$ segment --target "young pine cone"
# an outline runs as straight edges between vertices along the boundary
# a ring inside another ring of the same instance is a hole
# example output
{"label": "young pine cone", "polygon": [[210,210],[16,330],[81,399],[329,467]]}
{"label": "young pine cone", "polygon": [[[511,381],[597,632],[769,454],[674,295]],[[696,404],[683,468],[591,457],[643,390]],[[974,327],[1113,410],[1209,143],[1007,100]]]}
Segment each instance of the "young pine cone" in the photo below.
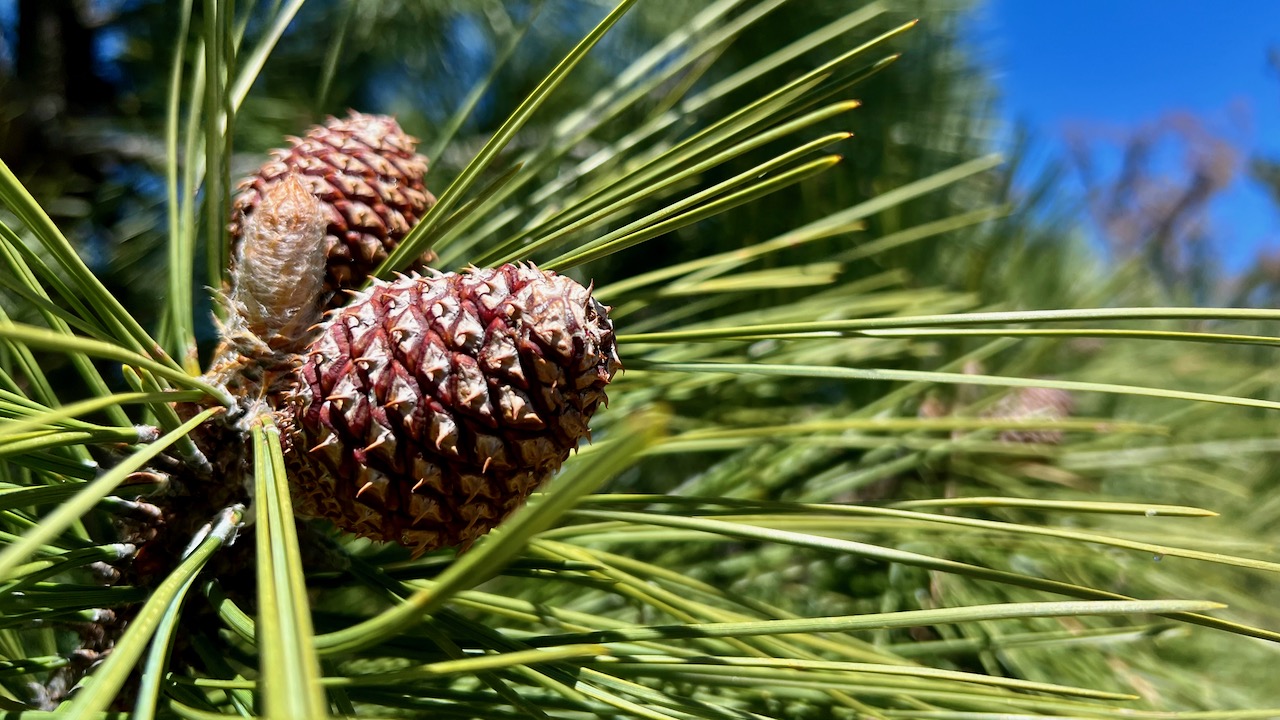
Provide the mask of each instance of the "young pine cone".
{"label": "young pine cone", "polygon": [[325,215],[321,203],[312,195],[296,173],[291,173],[266,189],[257,211],[245,220],[243,232],[245,240],[237,247],[231,289],[228,299],[228,322],[223,334],[233,344],[259,344],[266,350],[284,353],[296,353],[304,347],[312,326],[322,318],[318,301],[322,293],[326,259],[324,239]]}
{"label": "young pine cone", "polygon": [[529,266],[508,266],[380,282],[331,315],[298,370],[299,385],[280,418],[289,442],[288,454],[299,514],[328,518],[344,530],[380,541],[394,541],[421,551],[471,542],[499,523],[560,466],[582,439],[589,437],[588,420],[605,399],[604,388],[619,367],[613,330],[604,308],[575,280]]}
{"label": "young pine cone", "polygon": [[[296,173],[320,202],[328,220],[325,235],[327,266],[325,289],[335,302],[331,306],[343,303],[346,298],[332,294],[341,289],[360,286],[436,201],[423,182],[428,168],[428,159],[414,152],[418,141],[404,132],[392,117],[351,112],[346,119],[331,118],[323,125],[312,128],[301,138],[289,138],[290,147],[270,151],[271,158],[256,174],[240,182],[229,228],[234,258],[245,237],[245,228],[267,191],[291,173]],[[429,253],[418,260],[423,267],[434,257]]]}
{"label": "young pine cone", "polygon": [[236,249],[230,288],[220,298],[226,308],[226,318],[219,328],[222,339],[205,379],[222,386],[241,399],[250,400],[286,389],[295,358],[315,335],[315,325],[322,320],[326,258],[324,236],[326,221],[322,205],[294,172],[266,189],[255,212],[245,220],[242,231],[244,239]]}

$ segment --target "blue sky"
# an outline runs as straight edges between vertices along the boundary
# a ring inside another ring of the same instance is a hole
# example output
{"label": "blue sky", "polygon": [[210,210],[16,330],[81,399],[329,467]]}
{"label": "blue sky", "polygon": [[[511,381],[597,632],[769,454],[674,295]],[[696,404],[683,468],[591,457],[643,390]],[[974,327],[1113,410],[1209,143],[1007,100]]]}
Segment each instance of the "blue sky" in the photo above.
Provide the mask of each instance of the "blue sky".
{"label": "blue sky", "polygon": [[[1048,148],[1061,150],[1063,136],[1071,127],[1126,129],[1149,123],[1172,111],[1186,111],[1204,119],[1210,129],[1241,145],[1246,153],[1261,152],[1280,158],[1280,73],[1268,65],[1268,49],[1280,50],[1280,0],[1075,0],[1051,3],[1038,0],[990,0],[979,10],[984,37],[980,49],[985,62],[997,69],[1006,118],[1028,122]],[[1238,178],[1214,204],[1211,215],[1217,241],[1229,268],[1240,269],[1260,247],[1280,251],[1280,216],[1260,188],[1246,178]]]}

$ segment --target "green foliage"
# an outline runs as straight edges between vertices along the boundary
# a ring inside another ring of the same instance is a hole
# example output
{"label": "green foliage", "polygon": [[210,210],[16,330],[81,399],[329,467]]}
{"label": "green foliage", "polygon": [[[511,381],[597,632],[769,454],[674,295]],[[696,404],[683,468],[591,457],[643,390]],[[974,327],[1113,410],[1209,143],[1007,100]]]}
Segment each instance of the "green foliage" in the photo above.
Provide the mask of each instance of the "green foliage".
{"label": "green foliage", "polygon": [[[1276,660],[1280,517],[1272,333],[1280,311],[1150,307],[1162,281],[1136,263],[1106,270],[1039,201],[1020,196],[989,145],[988,91],[963,58],[954,7],[719,0],[688,11],[685,3],[534,3],[526,18],[501,3],[206,2],[162,4],[176,47],[141,96],[165,118],[151,129],[164,139],[168,215],[158,247],[167,275],[154,334],[102,282],[10,168],[0,165],[0,253],[8,270],[0,288],[0,703],[18,716],[241,716],[757,718],[1266,717],[1280,713],[1270,671]],[[318,523],[294,524],[278,431],[265,419],[251,429],[252,447],[230,447],[254,467],[253,503],[163,522],[193,530],[149,578],[147,494],[179,491],[221,497],[190,434],[208,430],[231,397],[199,376],[202,277],[216,286],[226,265],[223,230],[235,153],[297,131],[316,105],[340,110],[386,61],[444,62],[450,22],[478,28],[493,50],[473,89],[433,71],[458,114],[399,98],[405,123],[442,151],[427,179],[441,199],[382,271],[433,247],[445,268],[528,259],[594,282],[597,296],[612,305],[626,371],[610,387],[610,406],[593,421],[594,438],[526,508],[466,552],[409,553],[344,537]],[[184,418],[171,404],[197,400],[211,408]],[[197,479],[166,488],[185,468]]]}

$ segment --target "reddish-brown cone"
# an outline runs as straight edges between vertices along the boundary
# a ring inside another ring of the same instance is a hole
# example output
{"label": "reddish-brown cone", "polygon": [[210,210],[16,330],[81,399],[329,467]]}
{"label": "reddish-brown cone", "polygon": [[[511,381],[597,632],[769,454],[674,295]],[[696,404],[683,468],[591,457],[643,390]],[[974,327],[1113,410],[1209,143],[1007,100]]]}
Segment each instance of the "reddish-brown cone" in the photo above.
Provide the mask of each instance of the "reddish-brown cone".
{"label": "reddish-brown cone", "polygon": [[605,399],[604,388],[619,367],[613,330],[604,307],[591,297],[589,289],[571,279],[530,266],[505,265],[498,268],[380,282],[330,317],[298,371],[299,385],[292,402],[281,414],[282,425],[291,429],[289,454],[298,512],[328,518],[344,530],[380,541],[394,541],[420,551],[469,543],[495,526],[557,469],[582,439],[589,437],[588,420]]}
{"label": "reddish-brown cone", "polygon": [[[320,201],[328,220],[325,238],[327,261],[326,290],[330,292],[362,285],[376,266],[385,259],[436,200],[423,183],[429,165],[426,157],[414,153],[418,140],[404,133],[393,117],[365,114],[352,111],[346,119],[331,118],[323,125],[312,128],[301,138],[289,138],[290,147],[270,151],[271,159],[252,176],[240,182],[229,227],[234,258],[244,234],[245,219],[253,214],[267,189],[295,172]],[[422,268],[434,257],[429,253],[418,259]],[[345,303],[345,298],[336,295],[333,304]]]}
{"label": "reddish-brown cone", "polygon": [[[1060,389],[1033,387],[1016,388],[983,416],[1033,422],[1037,420],[1062,420],[1070,417],[1075,407],[1074,397],[1068,392]],[[1061,430],[1041,429],[1037,430],[1005,430],[1000,433],[999,439],[1006,442],[1046,444],[1061,444],[1064,435]]]}

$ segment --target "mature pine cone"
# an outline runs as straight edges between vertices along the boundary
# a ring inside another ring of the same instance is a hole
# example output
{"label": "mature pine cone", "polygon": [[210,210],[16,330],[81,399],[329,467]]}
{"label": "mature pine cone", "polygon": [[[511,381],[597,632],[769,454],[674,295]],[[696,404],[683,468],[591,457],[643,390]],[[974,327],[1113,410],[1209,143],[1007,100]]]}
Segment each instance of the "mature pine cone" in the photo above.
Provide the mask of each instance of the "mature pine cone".
{"label": "mature pine cone", "polygon": [[588,420],[605,399],[604,388],[619,366],[613,330],[604,308],[575,280],[529,266],[506,266],[377,283],[347,306],[333,312],[298,371],[299,386],[280,420],[286,431],[297,509],[301,514],[328,518],[345,530],[380,541],[394,541],[421,551],[471,542],[500,522],[557,469],[583,438],[589,437]]}
{"label": "mature pine cone", "polygon": [[[289,137],[290,148],[271,150],[271,160],[237,186],[241,191],[234,202],[230,227],[234,258],[244,234],[245,219],[254,212],[268,189],[294,171],[307,185],[309,190],[319,199],[328,218],[326,233],[327,272],[326,289],[330,292],[361,285],[436,201],[422,180],[428,169],[428,159],[415,153],[417,139],[405,134],[392,117],[351,112],[346,119],[331,118],[323,125],[312,128],[303,138]],[[418,259],[424,267],[434,256],[430,252]],[[341,295],[335,295],[335,304],[346,301]]]}
{"label": "mature pine cone", "polygon": [[[1074,397],[1067,391],[1051,388],[1024,387],[1014,389],[983,416],[1027,421],[1042,420],[1062,420],[1070,417],[1075,407]],[[1039,430],[1005,430],[1000,433],[999,440],[1007,442],[1046,444],[1060,444],[1064,438],[1062,430],[1043,429]]]}

